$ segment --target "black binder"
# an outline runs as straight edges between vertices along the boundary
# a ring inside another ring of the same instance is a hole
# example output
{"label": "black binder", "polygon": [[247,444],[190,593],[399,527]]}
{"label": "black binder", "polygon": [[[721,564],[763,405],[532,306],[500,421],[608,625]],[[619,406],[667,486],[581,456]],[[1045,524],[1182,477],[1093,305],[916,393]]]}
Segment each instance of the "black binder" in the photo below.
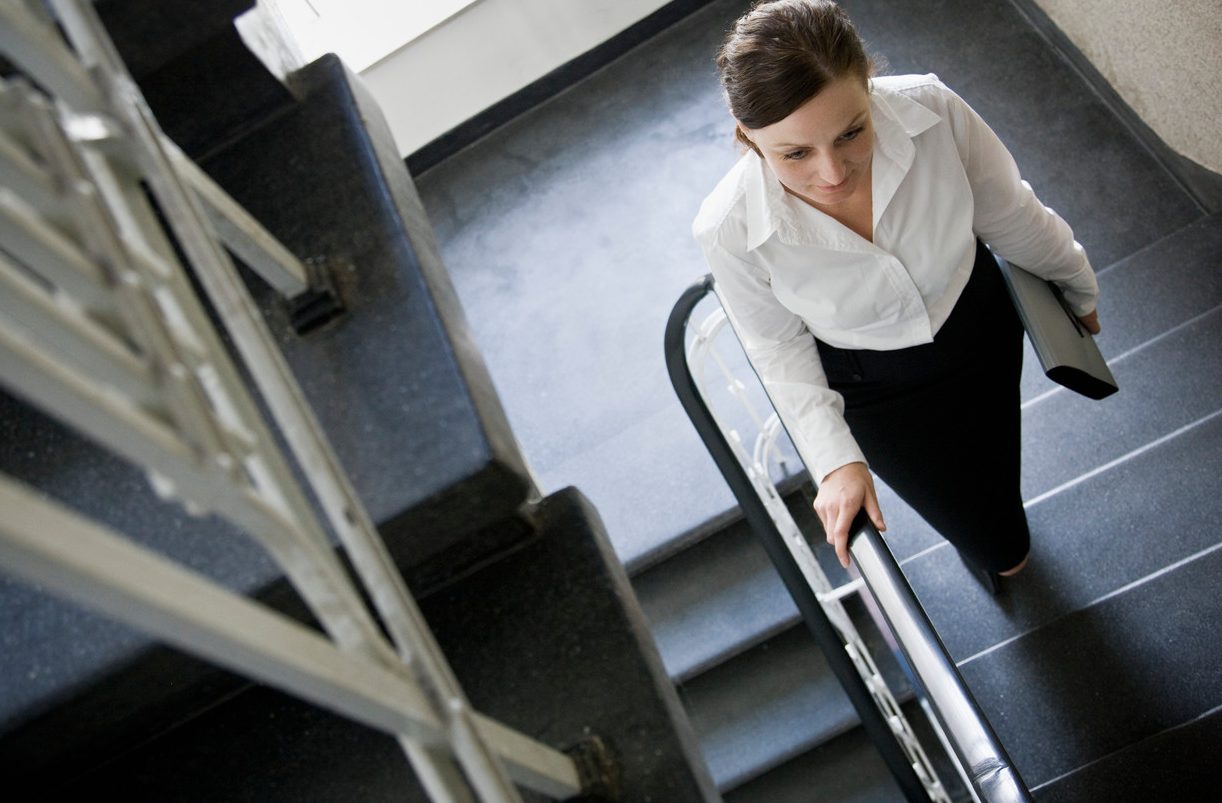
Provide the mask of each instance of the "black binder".
{"label": "black binder", "polygon": [[1045,373],[1052,380],[1091,399],[1102,399],[1116,392],[1118,387],[1093,338],[1068,307],[1059,289],[1056,285],[994,255],[1005,279],[1015,306]]}

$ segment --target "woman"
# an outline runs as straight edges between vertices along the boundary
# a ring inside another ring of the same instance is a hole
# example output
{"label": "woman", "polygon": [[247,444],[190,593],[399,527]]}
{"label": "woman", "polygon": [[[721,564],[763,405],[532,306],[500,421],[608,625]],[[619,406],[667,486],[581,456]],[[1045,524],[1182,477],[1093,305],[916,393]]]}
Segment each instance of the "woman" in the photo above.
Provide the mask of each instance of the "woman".
{"label": "woman", "polygon": [[974,568],[992,574],[1015,575],[1028,561],[1029,535],[1019,490],[1021,328],[988,245],[1004,258],[1058,284],[1076,315],[1093,334],[1099,331],[1095,306],[1098,290],[1091,265],[1067,224],[1034,196],[1001,141],[968,105],[932,75],[872,78],[861,40],[841,8],[826,0],[781,0],[759,4],[736,22],[716,62],[739,140],[748,150],[705,200],[693,226],[736,330],[819,487],[814,507],[843,565],[848,566],[849,525],[862,507],[877,528],[886,529],[870,473],[871,468],[951,542]]}

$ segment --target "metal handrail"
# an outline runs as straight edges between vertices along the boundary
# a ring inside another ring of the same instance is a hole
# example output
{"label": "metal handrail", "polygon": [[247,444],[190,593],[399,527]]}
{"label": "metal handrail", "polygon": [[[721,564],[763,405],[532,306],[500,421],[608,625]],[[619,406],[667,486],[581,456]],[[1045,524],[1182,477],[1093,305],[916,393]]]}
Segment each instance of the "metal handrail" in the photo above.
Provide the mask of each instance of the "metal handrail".
{"label": "metal handrail", "polygon": [[[862,511],[857,515],[850,530],[849,551],[925,695],[976,798],[987,803],[1007,803],[1031,800],[1030,793],[963,680],[881,535]],[[813,589],[806,580],[767,509],[705,401],[688,365],[685,344],[687,324],[697,304],[716,289],[712,276],[708,274],[680,295],[666,325],[665,356],[673,388],[741,507],[745,517],[773,563],[804,620],[862,720],[864,728],[908,800],[928,800],[924,788],[843,647]]]}
{"label": "metal handrail", "polygon": [[766,507],[755,492],[750,479],[712,415],[688,368],[684,346],[687,323],[696,305],[713,288],[711,275],[685,291],[672,311],[665,330],[665,355],[671,382],[688,414],[743,510],[744,516],[774,565],[812,635],[824,653],[832,671],[848,695],[869,737],[909,801],[928,801],[923,785],[905,756],[888,723],[874,704],[870,692],[847,653],[843,649],[835,629],[785,544]]}

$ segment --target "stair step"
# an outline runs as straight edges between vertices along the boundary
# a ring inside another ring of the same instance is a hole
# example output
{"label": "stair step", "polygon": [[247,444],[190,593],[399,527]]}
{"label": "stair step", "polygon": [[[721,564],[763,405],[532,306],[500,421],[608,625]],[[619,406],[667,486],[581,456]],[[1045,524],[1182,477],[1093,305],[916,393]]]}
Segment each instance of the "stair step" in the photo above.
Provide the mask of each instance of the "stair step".
{"label": "stair step", "polygon": [[[798,624],[678,687],[716,784],[724,792],[857,725],[859,718],[806,627]],[[864,607],[858,599],[847,604],[894,695],[903,700],[912,693],[908,681],[869,621]]]}
{"label": "stair step", "polygon": [[686,535],[712,519],[734,515],[736,501],[682,408],[676,401],[611,437],[557,465],[536,468],[539,484],[546,489],[570,484],[581,489],[598,507],[618,557],[633,574],[690,540]]}
{"label": "stair step", "polygon": [[1222,211],[1202,218],[1188,225],[1099,272],[1101,313],[1105,328],[1098,340],[1101,351],[1108,360],[1222,303],[1222,275],[1218,269],[1222,264]]}
{"label": "stair step", "polygon": [[[799,619],[797,609],[765,551],[745,521],[740,518],[634,577],[632,583],[650,624],[668,673],[678,682],[690,678],[795,624]],[[800,489],[794,488],[784,498],[805,532],[819,532],[817,522]],[[815,554],[833,586],[842,584],[849,579],[826,544],[816,544]]]}
{"label": "stair step", "polygon": [[1156,800],[1200,801],[1216,799],[1218,792],[1217,764],[1205,758],[1204,745],[1222,745],[1222,710],[1214,709],[1210,713],[1132,744],[1068,774],[1042,785],[1034,791],[1040,803],[1074,803],[1085,800],[1099,800],[1111,803],[1145,803]]}
{"label": "stair step", "polygon": [[[724,794],[725,803],[808,803],[812,801],[834,801],[838,803],[900,803],[905,797],[863,728],[858,725],[796,756]],[[919,703],[914,699],[900,705],[913,727],[950,799],[956,803],[966,803],[973,798],[951,760],[943,750]]]}
{"label": "stair step", "polygon": [[952,656],[959,661],[1005,641],[1037,629],[1176,562],[1215,546],[1219,542],[1218,521],[1222,519],[1222,499],[1217,496],[1218,477],[1222,475],[1222,420],[1221,416],[1039,503],[1027,511],[1033,536],[1031,562],[1021,575],[1004,581],[1005,591],[996,599],[987,596],[972,580],[950,549],[938,549],[906,564],[904,571]]}
{"label": "stair step", "polygon": [[[1222,619],[1222,599],[1217,592],[1217,579],[1222,571],[1222,550],[1217,548],[1003,645],[984,656],[961,665],[961,671],[1028,785],[1037,786],[1217,709],[1222,703],[1222,675],[1217,658],[1217,628]],[[1169,791],[1175,776],[1156,769]],[[1112,800],[1093,793],[1087,799]]]}
{"label": "stair step", "polygon": [[904,803],[905,798],[871,741],[866,737],[864,729],[853,728],[830,741],[803,753],[771,771],[724,794],[724,803],[810,803],[814,801],[834,801],[838,803]]}
{"label": "stair step", "polygon": [[[623,771],[624,801],[712,801],[716,796],[673,688],[648,647],[648,634],[592,506],[573,488],[542,499],[530,512],[539,534],[518,550],[421,600],[419,607],[474,711],[561,750],[596,735],[613,745]],[[13,800],[246,801],[425,802],[402,748],[388,734],[266,686],[252,685],[229,697],[95,768],[96,755],[34,774],[27,767],[41,758],[34,745],[22,741],[0,748],[0,768]],[[545,800],[543,795],[523,790],[526,803]]]}
{"label": "stair step", "polygon": [[1222,410],[1222,311],[1221,305],[1111,365],[1122,390],[1103,401],[1094,401],[1068,391],[1055,394],[1025,408],[1022,422],[1024,447],[1022,480],[1023,498],[1038,505],[1040,495],[1072,481]]}
{"label": "stair step", "polygon": [[[231,141],[205,165],[217,180],[296,255],[326,260],[350,314],[304,337],[293,332],[283,302],[257,281],[250,284],[266,320],[348,476],[413,589],[419,594],[526,539],[532,534],[517,512],[532,493],[530,477],[478,353],[466,347],[468,327],[427,233],[427,224],[385,124],[354,76],[330,55],[295,74],[296,104],[239,141]],[[232,676],[154,644],[148,637],[57,598],[0,580],[0,609],[18,626],[6,627],[0,645],[0,756],[33,773],[64,756],[94,761],[175,723],[232,690]],[[154,495],[144,474],[22,402],[0,392],[0,469],[109,527],[227,586],[309,620],[278,567],[255,542],[214,517],[195,518]],[[140,31],[155,38],[157,25],[176,26],[180,19],[168,11]]]}

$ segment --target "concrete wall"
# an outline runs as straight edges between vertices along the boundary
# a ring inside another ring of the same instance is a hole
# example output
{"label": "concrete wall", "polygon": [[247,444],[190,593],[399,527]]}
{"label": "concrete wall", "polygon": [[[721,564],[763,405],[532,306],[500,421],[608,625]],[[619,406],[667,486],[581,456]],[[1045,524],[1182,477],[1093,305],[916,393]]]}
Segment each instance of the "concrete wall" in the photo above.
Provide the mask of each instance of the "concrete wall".
{"label": "concrete wall", "polygon": [[1044,11],[1078,47],[1142,119],[1174,150],[1211,170],[1222,173],[1222,88],[1222,3],[1217,0],[1177,0],[1168,3],[1151,0],[1035,0]]}
{"label": "concrete wall", "polygon": [[480,0],[360,73],[385,113],[401,153],[407,155],[442,134],[556,68],[605,41],[664,5],[666,0]]}

